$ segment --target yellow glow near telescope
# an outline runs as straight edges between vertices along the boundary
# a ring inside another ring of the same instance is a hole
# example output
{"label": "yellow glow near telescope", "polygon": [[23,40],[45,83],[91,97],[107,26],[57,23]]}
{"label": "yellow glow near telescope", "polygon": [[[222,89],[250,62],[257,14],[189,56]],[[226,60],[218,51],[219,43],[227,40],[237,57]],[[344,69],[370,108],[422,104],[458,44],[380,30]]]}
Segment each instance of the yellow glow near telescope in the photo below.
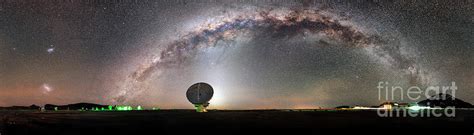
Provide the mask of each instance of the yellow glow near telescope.
{"label": "yellow glow near telescope", "polygon": [[211,99],[209,103],[210,103],[209,109],[210,108],[215,109],[219,109],[224,108],[224,107],[226,100],[225,92],[223,90],[225,89],[222,89],[218,86],[214,86],[214,95],[212,99]]}

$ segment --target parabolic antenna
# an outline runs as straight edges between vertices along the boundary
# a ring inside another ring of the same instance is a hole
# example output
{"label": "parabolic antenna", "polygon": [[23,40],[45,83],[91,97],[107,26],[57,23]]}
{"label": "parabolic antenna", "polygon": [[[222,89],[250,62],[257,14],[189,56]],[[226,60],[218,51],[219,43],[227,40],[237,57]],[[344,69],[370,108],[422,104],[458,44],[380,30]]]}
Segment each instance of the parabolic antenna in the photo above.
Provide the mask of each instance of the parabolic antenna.
{"label": "parabolic antenna", "polygon": [[186,96],[189,101],[196,107],[196,111],[199,112],[207,112],[206,108],[209,104],[209,100],[210,101],[212,97],[214,92],[212,87],[209,84],[201,82],[199,83],[193,84],[193,85],[189,87],[186,93]]}

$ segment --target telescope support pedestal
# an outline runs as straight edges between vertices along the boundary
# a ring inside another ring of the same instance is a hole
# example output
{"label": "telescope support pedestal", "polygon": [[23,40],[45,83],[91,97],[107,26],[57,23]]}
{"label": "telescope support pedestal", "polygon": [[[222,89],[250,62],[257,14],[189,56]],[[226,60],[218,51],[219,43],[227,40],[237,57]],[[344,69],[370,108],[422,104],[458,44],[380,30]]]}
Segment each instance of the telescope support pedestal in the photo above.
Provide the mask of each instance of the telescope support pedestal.
{"label": "telescope support pedestal", "polygon": [[207,108],[208,104],[194,104],[195,108],[196,108],[196,112],[207,112],[206,106]]}

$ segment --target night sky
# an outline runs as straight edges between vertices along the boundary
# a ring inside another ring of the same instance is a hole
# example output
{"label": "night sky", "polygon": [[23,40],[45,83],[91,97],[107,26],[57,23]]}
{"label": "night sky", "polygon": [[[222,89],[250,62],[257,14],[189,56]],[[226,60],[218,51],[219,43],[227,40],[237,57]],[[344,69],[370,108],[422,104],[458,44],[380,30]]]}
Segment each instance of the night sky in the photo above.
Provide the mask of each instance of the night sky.
{"label": "night sky", "polygon": [[[470,1],[433,1],[429,3],[405,1],[383,2],[337,2],[305,1],[274,2],[266,1],[255,2],[165,1],[66,1],[53,2],[25,1],[0,1],[0,106],[43,104],[66,104],[80,102],[88,102],[104,104],[123,104],[167,108],[193,108],[185,96],[186,89],[196,82],[207,82],[214,87],[214,95],[209,108],[236,109],[302,108],[331,107],[342,105],[377,105],[384,101],[378,100],[377,83],[384,80],[393,85],[405,87],[414,86],[450,85],[454,81],[458,87],[456,97],[474,104],[474,3]],[[408,100],[397,102],[414,102]]]}

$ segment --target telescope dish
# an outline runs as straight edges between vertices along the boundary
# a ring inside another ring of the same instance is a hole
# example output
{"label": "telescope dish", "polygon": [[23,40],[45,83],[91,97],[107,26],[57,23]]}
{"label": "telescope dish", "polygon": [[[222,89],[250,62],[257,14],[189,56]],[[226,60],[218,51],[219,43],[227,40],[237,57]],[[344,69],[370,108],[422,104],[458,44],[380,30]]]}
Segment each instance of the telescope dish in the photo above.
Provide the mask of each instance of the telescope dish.
{"label": "telescope dish", "polygon": [[209,103],[208,103],[211,99],[213,95],[214,92],[213,89],[210,85],[206,83],[201,82],[199,83],[193,84],[193,85],[189,87],[186,93],[187,99],[193,104],[198,105],[196,104],[204,105],[205,108]]}

